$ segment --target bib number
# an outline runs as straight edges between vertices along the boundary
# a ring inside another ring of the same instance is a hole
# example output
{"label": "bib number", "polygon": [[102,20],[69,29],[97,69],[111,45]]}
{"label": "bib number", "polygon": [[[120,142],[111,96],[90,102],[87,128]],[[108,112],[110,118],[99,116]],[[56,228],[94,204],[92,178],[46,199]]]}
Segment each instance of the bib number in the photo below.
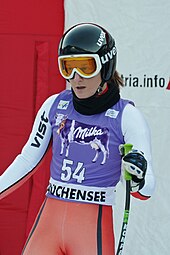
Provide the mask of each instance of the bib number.
{"label": "bib number", "polygon": [[62,167],[61,180],[64,181],[69,181],[71,178],[76,179],[76,180],[78,183],[82,183],[84,181],[85,177],[85,167],[82,165],[85,165],[81,162],[78,162],[76,167],[77,168],[73,169],[73,161],[71,160],[65,159],[64,158]]}

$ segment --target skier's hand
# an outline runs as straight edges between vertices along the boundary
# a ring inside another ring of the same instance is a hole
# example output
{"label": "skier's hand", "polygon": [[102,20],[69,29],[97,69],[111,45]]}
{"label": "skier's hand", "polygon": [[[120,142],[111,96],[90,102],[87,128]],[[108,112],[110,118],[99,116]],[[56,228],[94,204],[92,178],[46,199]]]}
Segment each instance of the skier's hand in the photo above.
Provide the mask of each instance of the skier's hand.
{"label": "skier's hand", "polygon": [[144,180],[146,172],[147,166],[147,162],[144,156],[143,152],[136,150],[133,149],[122,158],[122,167],[123,171],[126,171],[131,174],[132,179],[131,182],[131,187],[133,192],[137,191],[142,188],[144,184]]}

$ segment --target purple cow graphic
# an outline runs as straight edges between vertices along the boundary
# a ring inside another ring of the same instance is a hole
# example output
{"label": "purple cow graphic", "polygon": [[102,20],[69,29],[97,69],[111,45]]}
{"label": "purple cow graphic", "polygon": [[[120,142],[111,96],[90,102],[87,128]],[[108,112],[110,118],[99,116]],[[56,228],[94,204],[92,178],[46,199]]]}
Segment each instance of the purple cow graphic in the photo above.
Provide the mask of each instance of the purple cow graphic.
{"label": "purple cow graphic", "polygon": [[61,149],[60,154],[61,156],[64,152],[64,147],[65,149],[65,156],[68,157],[70,144],[74,142],[83,145],[90,145],[92,149],[94,149],[96,153],[92,161],[92,162],[96,162],[98,158],[100,152],[103,153],[103,159],[101,163],[102,165],[105,164],[107,158],[109,154],[109,150],[108,146],[109,140],[109,130],[106,128],[101,128],[100,126],[96,126],[84,124],[74,120],[67,119],[67,116],[62,114],[56,114],[56,120],[55,124],[59,127],[57,131],[57,132],[60,136],[61,142]]}

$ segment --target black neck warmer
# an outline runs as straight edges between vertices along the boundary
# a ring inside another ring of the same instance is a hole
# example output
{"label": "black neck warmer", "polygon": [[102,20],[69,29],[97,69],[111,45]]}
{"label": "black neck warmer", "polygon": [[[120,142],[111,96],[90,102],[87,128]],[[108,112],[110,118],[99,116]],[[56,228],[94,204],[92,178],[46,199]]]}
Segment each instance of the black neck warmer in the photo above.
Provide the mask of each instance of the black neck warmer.
{"label": "black neck warmer", "polygon": [[113,84],[108,84],[108,89],[105,94],[99,95],[96,94],[88,98],[84,99],[79,99],[75,94],[73,90],[72,89],[73,97],[73,103],[75,110],[81,114],[86,115],[92,115],[100,113],[105,111],[110,108],[118,102],[120,98],[119,90],[117,86],[112,83]]}

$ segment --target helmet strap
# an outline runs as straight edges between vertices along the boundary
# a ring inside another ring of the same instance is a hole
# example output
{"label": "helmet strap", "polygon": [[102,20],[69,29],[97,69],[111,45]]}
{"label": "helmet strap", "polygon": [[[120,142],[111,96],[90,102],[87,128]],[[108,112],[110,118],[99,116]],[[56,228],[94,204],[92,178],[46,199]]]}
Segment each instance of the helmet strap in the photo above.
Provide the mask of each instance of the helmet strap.
{"label": "helmet strap", "polygon": [[96,94],[98,94],[102,92],[104,84],[105,84],[105,80],[102,80],[96,92]]}

